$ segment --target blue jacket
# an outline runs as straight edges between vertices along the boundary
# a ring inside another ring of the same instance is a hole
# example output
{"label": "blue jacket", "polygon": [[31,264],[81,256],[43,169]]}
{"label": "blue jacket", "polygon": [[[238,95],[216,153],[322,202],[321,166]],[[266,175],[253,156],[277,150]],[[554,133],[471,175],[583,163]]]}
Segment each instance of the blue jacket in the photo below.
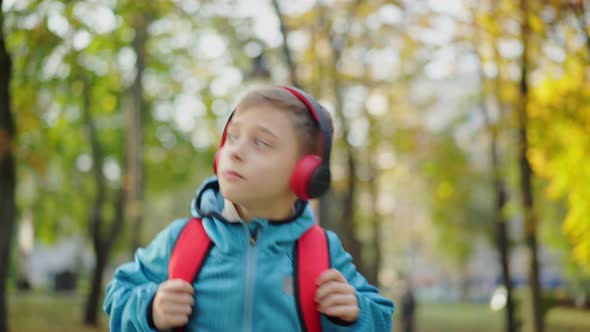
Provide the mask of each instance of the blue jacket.
{"label": "blue jacket", "polygon": [[[286,222],[270,224],[268,220],[256,219],[249,222],[229,222],[220,215],[225,202],[219,191],[217,179],[212,177],[204,181],[192,203],[192,215],[203,219],[204,228],[214,244],[193,286],[195,290],[195,304],[186,331],[212,332],[231,331],[250,331],[257,332],[282,330],[280,332],[301,331],[292,289],[293,267],[292,255],[295,241],[314,223],[312,211],[306,202],[298,202],[294,219]],[[157,235],[148,246],[137,250],[134,262],[127,263],[119,267],[107,287],[103,309],[110,317],[110,331],[116,332],[145,331],[157,331],[149,322],[151,303],[159,284],[168,279],[168,263],[175,241],[188,219],[176,220]],[[360,311],[357,321],[347,325],[326,316],[321,316],[323,331],[391,331],[394,306],[391,301],[380,296],[376,288],[368,284],[365,278],[357,272],[350,256],[343,248],[337,236],[328,230],[329,245],[332,267],[338,269],[356,290]],[[255,235],[256,239],[255,245],[249,244]]]}

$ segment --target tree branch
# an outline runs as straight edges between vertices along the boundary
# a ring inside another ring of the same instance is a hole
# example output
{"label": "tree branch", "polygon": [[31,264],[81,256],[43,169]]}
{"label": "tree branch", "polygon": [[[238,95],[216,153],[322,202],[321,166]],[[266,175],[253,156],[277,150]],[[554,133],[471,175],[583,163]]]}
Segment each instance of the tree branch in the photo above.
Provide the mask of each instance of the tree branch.
{"label": "tree branch", "polygon": [[574,15],[581,31],[585,39],[586,44],[589,55],[590,57],[590,35],[586,26],[585,17],[585,11],[584,4],[582,1],[577,7],[571,0],[568,4]]}
{"label": "tree branch", "polygon": [[284,16],[278,0],[273,0],[272,3],[276,14],[279,20],[282,39],[282,47],[285,58],[289,69],[290,77],[290,83],[296,87],[301,88],[301,85],[298,79],[297,70],[296,66],[293,59],[292,52],[288,44],[288,35],[289,31],[286,25]]}
{"label": "tree branch", "polygon": [[102,251],[103,247],[101,232],[102,209],[106,198],[105,185],[105,180],[102,172],[103,164],[103,154],[98,137],[95,123],[90,110],[91,99],[90,83],[88,77],[83,77],[83,97],[82,111],[83,117],[86,127],[86,131],[90,142],[92,159],[92,169],[94,177],[94,181],[96,186],[96,195],[92,209],[89,218],[89,231],[94,243],[96,253]]}

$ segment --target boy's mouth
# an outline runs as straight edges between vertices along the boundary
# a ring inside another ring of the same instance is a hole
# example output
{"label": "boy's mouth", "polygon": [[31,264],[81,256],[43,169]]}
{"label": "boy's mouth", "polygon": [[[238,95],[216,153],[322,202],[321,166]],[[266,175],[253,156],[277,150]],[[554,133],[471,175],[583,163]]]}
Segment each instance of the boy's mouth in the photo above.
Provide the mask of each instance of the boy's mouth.
{"label": "boy's mouth", "polygon": [[222,176],[226,179],[231,181],[232,180],[244,179],[244,177],[240,174],[239,173],[232,170],[226,170],[222,172]]}

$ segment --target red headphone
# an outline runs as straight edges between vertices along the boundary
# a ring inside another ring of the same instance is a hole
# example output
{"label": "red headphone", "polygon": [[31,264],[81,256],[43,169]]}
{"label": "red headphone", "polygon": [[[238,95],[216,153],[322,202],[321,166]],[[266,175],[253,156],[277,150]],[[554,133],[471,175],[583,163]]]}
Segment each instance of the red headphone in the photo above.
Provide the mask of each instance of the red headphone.
{"label": "red headphone", "polygon": [[[307,155],[300,159],[291,177],[290,183],[291,189],[299,198],[305,200],[320,197],[329,189],[331,180],[330,166],[330,156],[332,144],[332,139],[329,120],[319,110],[324,108],[308,94],[298,88],[283,86],[278,86],[292,94],[304,103],[318,124],[320,129],[320,155]],[[214,171],[217,175],[219,153],[225,142],[227,129],[235,110],[230,116],[224,128],[220,146],[214,160]]]}

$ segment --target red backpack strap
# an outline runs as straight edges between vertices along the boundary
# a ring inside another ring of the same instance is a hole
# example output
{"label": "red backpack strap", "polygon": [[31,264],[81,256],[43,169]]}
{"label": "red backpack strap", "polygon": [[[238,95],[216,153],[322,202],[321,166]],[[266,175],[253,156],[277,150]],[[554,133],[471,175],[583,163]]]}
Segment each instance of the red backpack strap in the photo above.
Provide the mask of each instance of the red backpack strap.
{"label": "red backpack strap", "polygon": [[302,235],[297,241],[294,252],[294,283],[297,309],[301,326],[303,332],[321,332],[320,316],[315,299],[315,294],[317,290],[316,281],[320,274],[330,268],[330,264],[329,243],[326,232],[315,223],[311,228]]}
{"label": "red backpack strap", "polygon": [[[211,247],[211,241],[204,229],[201,219],[195,218],[191,218],[187,223],[181,232],[175,243],[169,262],[168,269],[169,279],[181,279],[191,283],[195,280],[206,257]],[[175,330],[182,331],[182,327]]]}

